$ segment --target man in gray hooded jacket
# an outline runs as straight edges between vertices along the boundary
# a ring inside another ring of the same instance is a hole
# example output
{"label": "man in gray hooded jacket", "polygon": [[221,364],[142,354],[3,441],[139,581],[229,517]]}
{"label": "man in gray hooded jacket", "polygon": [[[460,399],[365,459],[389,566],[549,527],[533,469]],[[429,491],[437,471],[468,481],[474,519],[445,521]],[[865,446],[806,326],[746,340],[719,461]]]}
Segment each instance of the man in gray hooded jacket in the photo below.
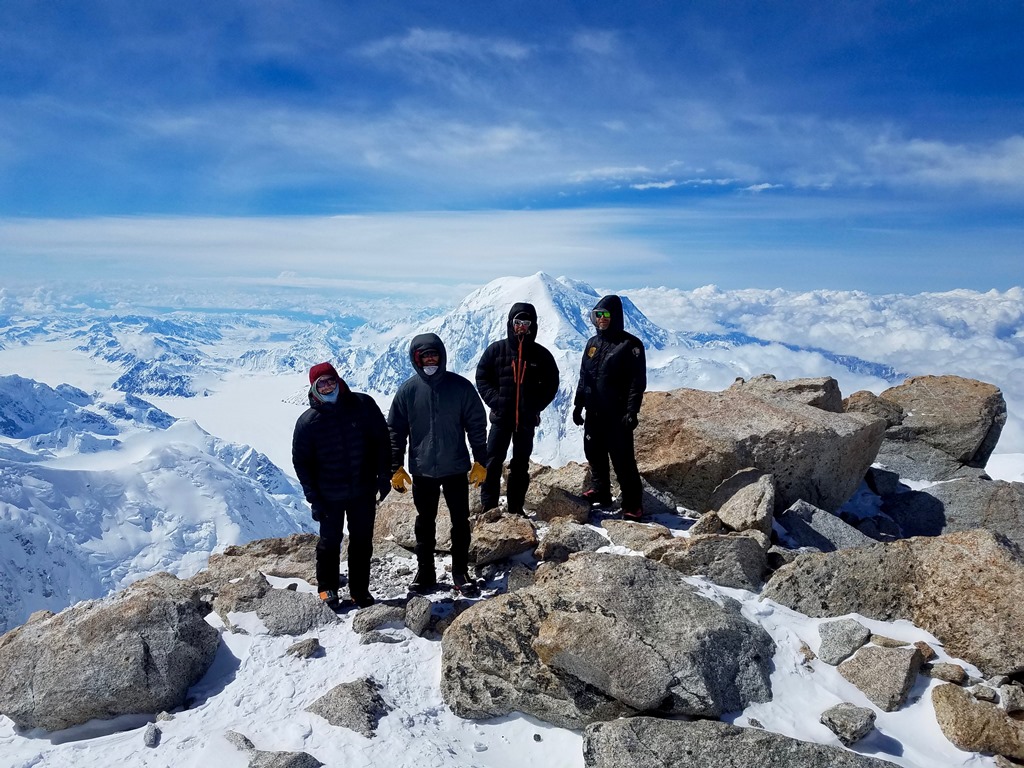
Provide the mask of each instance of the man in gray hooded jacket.
{"label": "man in gray hooded jacket", "polygon": [[[402,384],[393,400],[388,418],[391,441],[393,477],[392,488],[403,493],[410,482],[417,513],[415,522],[416,552],[418,567],[412,586],[415,591],[428,592],[436,587],[434,556],[436,540],[436,516],[442,491],[451,517],[452,573],[454,586],[469,597],[480,593],[468,575],[469,531],[469,483],[479,486],[486,476],[486,414],[476,390],[468,380],[446,369],[447,357],[444,345],[436,334],[420,334],[412,340],[409,353],[415,374]],[[407,442],[409,447],[409,475],[403,467]],[[467,437],[472,450],[473,462],[467,449]]]}

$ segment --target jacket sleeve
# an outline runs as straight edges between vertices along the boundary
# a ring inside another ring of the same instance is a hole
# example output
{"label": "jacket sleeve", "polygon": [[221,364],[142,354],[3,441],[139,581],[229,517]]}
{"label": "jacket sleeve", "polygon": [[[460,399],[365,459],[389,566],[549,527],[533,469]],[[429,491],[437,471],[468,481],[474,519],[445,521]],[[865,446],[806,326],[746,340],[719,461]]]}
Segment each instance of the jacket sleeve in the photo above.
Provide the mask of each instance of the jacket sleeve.
{"label": "jacket sleeve", "polygon": [[642,342],[635,340],[633,347],[630,351],[631,363],[630,382],[627,400],[627,412],[634,414],[638,414],[642,403],[642,399],[647,385],[645,348]]}
{"label": "jacket sleeve", "polygon": [[538,413],[548,407],[557,395],[560,380],[557,365],[553,356],[547,349],[543,349],[540,361],[542,367],[541,382],[539,392]]}
{"label": "jacket sleeve", "polygon": [[574,397],[574,406],[585,406],[585,399],[586,375],[584,365],[586,361],[586,352],[590,345],[589,339],[588,341],[581,359],[579,379]]}
{"label": "jacket sleeve", "polygon": [[406,390],[400,388],[392,402],[387,420],[387,425],[389,433],[390,451],[390,468],[393,472],[404,465],[406,448],[409,431],[409,425],[407,409],[407,405],[403,396]]}
{"label": "jacket sleeve", "polygon": [[498,382],[498,373],[495,361],[497,354],[496,346],[492,344],[486,348],[480,359],[476,368],[475,380],[477,390],[483,400],[491,410],[495,410],[498,404],[499,387]]}
{"label": "jacket sleeve", "polygon": [[294,470],[302,488],[306,501],[315,506],[320,502],[319,496],[315,457],[309,434],[308,423],[300,417],[293,432],[292,449],[292,459]]}
{"label": "jacket sleeve", "polygon": [[391,439],[388,425],[379,407],[371,397],[367,396],[366,401],[373,446],[373,456],[375,464],[378,485],[388,483],[393,472],[391,467],[392,461]]}
{"label": "jacket sleeve", "polygon": [[463,400],[463,422],[472,452],[473,460],[481,464],[486,464],[487,458],[486,446],[487,430],[487,418],[482,402],[472,387],[467,387],[465,396]]}

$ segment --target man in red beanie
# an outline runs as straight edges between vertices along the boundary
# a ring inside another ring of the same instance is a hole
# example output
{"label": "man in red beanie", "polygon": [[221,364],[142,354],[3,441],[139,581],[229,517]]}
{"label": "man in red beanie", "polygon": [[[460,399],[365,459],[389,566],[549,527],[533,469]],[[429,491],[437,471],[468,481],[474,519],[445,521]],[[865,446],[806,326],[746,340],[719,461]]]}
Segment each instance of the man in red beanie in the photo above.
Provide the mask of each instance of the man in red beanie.
{"label": "man in red beanie", "polygon": [[375,602],[369,590],[370,563],[373,549],[372,538],[377,500],[383,500],[391,488],[391,451],[388,427],[378,406],[369,395],[352,392],[330,363],[324,362],[310,368],[309,408],[298,418],[293,435],[292,456],[294,469],[312,510],[312,517],[320,525],[320,537],[316,547],[316,578],[321,599],[335,611],[342,606],[338,596],[340,555],[346,517],[350,537],[348,558],[350,595],[356,606],[367,607]]}

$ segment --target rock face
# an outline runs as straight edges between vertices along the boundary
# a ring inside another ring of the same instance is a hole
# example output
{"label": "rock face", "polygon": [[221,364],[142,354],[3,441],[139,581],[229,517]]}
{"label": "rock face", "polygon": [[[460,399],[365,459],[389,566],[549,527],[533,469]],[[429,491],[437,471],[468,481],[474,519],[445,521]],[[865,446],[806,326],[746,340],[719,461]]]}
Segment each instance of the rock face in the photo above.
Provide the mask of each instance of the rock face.
{"label": "rock face", "polygon": [[913,648],[892,648],[869,646],[860,649],[853,657],[841,663],[838,667],[840,674],[865,694],[870,701],[885,712],[895,711],[903,705],[916,678],[922,662],[920,650]]}
{"label": "rock face", "polygon": [[335,726],[348,728],[368,738],[373,738],[379,722],[390,710],[380,694],[381,685],[368,677],[347,683],[340,684],[310,705],[306,710],[323,718]]}
{"label": "rock face", "polygon": [[564,562],[574,552],[595,551],[609,544],[609,540],[594,528],[576,523],[563,518],[557,520],[550,525],[535,553],[538,559]]}
{"label": "rock face", "polygon": [[1009,717],[1006,712],[992,704],[976,700],[970,692],[952,684],[937,686],[932,692],[932,700],[937,721],[944,735],[958,748],[970,752],[989,752],[1024,761],[1024,724]]}
{"label": "rock face", "polygon": [[775,645],[765,631],[741,617],[737,603],[719,604],[698,594],[676,571],[643,558],[588,553],[572,556],[566,564],[543,568],[532,585],[473,606],[453,622],[442,638],[442,697],[458,716],[486,719],[518,710],[563,727],[577,728],[587,723],[645,711],[713,716],[771,698],[769,670]]}
{"label": "rock face", "polygon": [[779,381],[772,374],[763,374],[746,381],[739,378],[728,390],[743,392],[767,399],[776,399],[800,403],[835,413],[843,413],[843,400],[838,383],[833,377],[807,378]]}
{"label": "rock face", "polygon": [[495,509],[471,520],[471,536],[469,560],[479,566],[501,561],[536,548],[538,541],[535,528],[529,519],[518,515],[498,513]]}
{"label": "rock face", "polygon": [[784,529],[797,547],[813,547],[824,552],[834,551],[838,549],[871,545],[875,541],[837,516],[799,500],[775,518]]}
{"label": "rock face", "polygon": [[753,468],[741,470],[716,487],[708,504],[723,524],[733,531],[757,530],[767,535],[771,534],[775,499],[774,481],[771,475],[764,474]]}
{"label": "rock face", "polygon": [[853,613],[884,621],[906,619],[935,635],[950,654],[976,664],[986,675],[1011,674],[1024,670],[1024,634],[1018,630],[1024,623],[1024,556],[1016,545],[995,533],[977,530],[931,538],[923,537],[828,553],[801,555],[792,563],[779,569],[764,587],[762,596],[814,617],[837,616]]}
{"label": "rock face", "polygon": [[896,521],[905,536],[934,536],[951,532],[981,528],[1000,533],[1020,545],[1024,546],[1024,483],[999,481],[979,478],[962,478],[934,485],[925,490],[900,493],[886,499],[883,510]]}
{"label": "rock face", "polygon": [[219,644],[219,633],[203,620],[210,607],[199,599],[196,588],[164,572],[136,583],[111,598],[81,603],[56,615],[22,625],[0,637],[0,711],[21,727],[60,730],[97,718],[104,719],[127,713],[157,713],[183,705],[188,689],[201,678],[211,664]]}
{"label": "rock face", "polygon": [[294,534],[287,537],[255,540],[246,544],[227,547],[223,553],[212,554],[206,569],[189,580],[198,586],[209,586],[215,590],[232,580],[243,577],[257,570],[267,575],[285,578],[297,578],[315,584],[315,547],[319,536],[312,534]]}
{"label": "rock face", "polygon": [[[374,543],[390,540],[411,552],[415,546],[415,533],[414,528],[416,513],[411,491],[403,494],[390,493],[377,509],[374,530]],[[436,519],[436,530],[435,549],[441,552],[449,552],[451,547],[451,529],[450,516],[442,493],[439,503]]]}
{"label": "rock face", "polygon": [[892,763],[854,753],[838,747],[804,742],[757,728],[742,728],[718,721],[701,720],[690,722],[665,720],[648,717],[636,717],[591,725],[585,730],[583,747],[585,766],[589,768],[665,768],[669,765],[673,768],[747,768],[752,765],[761,768],[892,768]]}
{"label": "rock face", "polygon": [[836,511],[854,492],[879,450],[886,422],[865,414],[839,414],[782,398],[766,398],[742,389],[719,392],[679,389],[668,392],[649,392],[645,396],[636,437],[638,466],[646,479],[655,488],[670,493],[686,507],[699,511],[707,511],[714,488],[738,471],[751,466],[774,477],[775,484],[775,510],[781,512],[800,498],[827,511]]}
{"label": "rock face", "polygon": [[721,586],[756,591],[761,588],[767,567],[767,552],[759,541],[751,536],[734,534],[702,534],[683,538],[662,539],[652,543],[645,551],[645,555],[686,575],[700,575]]}
{"label": "rock face", "polygon": [[888,427],[878,461],[908,479],[935,480],[950,478],[962,467],[983,468],[995,447],[1006,420],[1006,403],[1000,390],[993,385],[956,376],[923,376],[912,378],[900,385],[882,392],[879,399],[900,409],[903,415]]}
{"label": "rock face", "polygon": [[270,635],[298,635],[314,628],[334,623],[338,618],[316,595],[283,589],[274,589],[260,571],[256,571],[239,580],[222,585],[214,602],[214,608],[226,625],[231,626],[230,612],[254,612],[263,623]]}

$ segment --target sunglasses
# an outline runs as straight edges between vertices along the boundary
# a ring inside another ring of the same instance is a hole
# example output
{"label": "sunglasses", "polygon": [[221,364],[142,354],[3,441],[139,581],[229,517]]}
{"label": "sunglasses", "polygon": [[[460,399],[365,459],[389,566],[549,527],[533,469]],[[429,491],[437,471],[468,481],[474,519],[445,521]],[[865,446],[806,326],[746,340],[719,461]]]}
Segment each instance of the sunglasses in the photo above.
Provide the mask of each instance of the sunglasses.
{"label": "sunglasses", "polygon": [[513,327],[524,328],[528,328],[532,325],[532,321],[527,319],[513,319]]}
{"label": "sunglasses", "polygon": [[601,319],[611,319],[611,312],[607,310],[596,310],[598,309],[592,311],[592,316],[594,320]]}
{"label": "sunglasses", "polygon": [[338,383],[337,379],[333,377],[321,377],[316,380],[315,385],[317,391],[323,394],[328,394],[336,388]]}

